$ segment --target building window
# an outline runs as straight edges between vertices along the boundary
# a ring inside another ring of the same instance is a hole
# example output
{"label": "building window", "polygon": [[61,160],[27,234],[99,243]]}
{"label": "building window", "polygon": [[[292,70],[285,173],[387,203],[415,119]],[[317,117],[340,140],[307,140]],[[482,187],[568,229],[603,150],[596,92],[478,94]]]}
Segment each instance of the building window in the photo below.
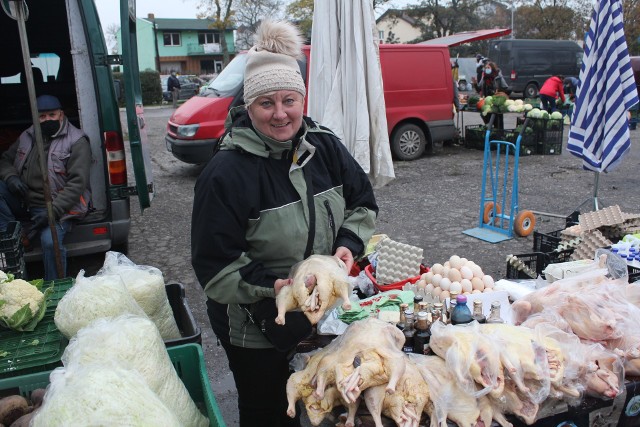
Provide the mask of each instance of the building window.
{"label": "building window", "polygon": [[200,45],[218,43],[220,43],[220,34],[216,32],[199,32],[198,35],[198,40]]}
{"label": "building window", "polygon": [[378,33],[378,37],[380,41],[384,40],[384,32],[383,30],[379,30]]}
{"label": "building window", "polygon": [[166,33],[166,31],[163,35],[164,41],[164,45],[167,46],[180,46],[181,44],[180,33]]}

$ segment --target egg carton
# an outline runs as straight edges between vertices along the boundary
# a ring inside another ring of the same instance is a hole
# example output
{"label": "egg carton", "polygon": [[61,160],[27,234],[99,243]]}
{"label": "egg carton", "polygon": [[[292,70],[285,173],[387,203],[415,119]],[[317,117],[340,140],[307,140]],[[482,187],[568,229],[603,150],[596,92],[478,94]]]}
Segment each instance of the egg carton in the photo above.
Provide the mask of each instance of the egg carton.
{"label": "egg carton", "polygon": [[572,260],[593,259],[596,249],[611,246],[612,242],[608,239],[598,230],[592,230],[592,231],[583,233],[582,237],[582,241],[575,249],[571,257]]}
{"label": "egg carton", "polygon": [[584,232],[600,228],[601,226],[622,224],[625,220],[619,206],[615,205],[603,209],[579,215],[579,225]]}
{"label": "egg carton", "polygon": [[394,240],[387,238],[379,242],[377,246],[378,255],[376,269],[376,282],[386,284],[395,283],[420,274],[420,268],[423,258],[423,249],[418,247],[394,241]]}
{"label": "egg carton", "polygon": [[562,239],[566,238],[570,239],[581,236],[582,232],[582,230],[579,224],[575,225],[567,228],[561,231],[561,235]]}
{"label": "egg carton", "polygon": [[508,255],[506,258],[507,263],[513,267],[517,270],[522,272],[531,278],[536,279],[537,277],[536,272],[531,269],[521,260],[517,256],[513,255]]}
{"label": "egg carton", "polygon": [[562,239],[558,246],[554,251],[555,252],[561,252],[565,250],[571,249],[575,249],[582,241],[582,237],[574,237],[576,238],[568,239]]}

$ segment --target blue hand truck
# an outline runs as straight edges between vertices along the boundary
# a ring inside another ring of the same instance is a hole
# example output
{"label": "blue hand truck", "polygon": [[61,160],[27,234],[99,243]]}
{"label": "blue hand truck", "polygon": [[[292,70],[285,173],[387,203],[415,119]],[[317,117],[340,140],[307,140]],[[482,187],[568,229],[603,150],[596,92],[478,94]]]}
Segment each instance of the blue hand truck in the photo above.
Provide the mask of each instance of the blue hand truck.
{"label": "blue hand truck", "polygon": [[[477,227],[463,231],[463,233],[491,243],[495,243],[513,238],[515,233],[519,236],[526,237],[532,233],[536,222],[534,212],[527,210],[519,211],[518,190],[518,174],[520,146],[523,134],[529,122],[528,117],[524,122],[515,142],[491,139],[491,132],[496,115],[494,112],[488,125],[485,136],[485,141],[481,192],[479,212],[479,223]],[[513,166],[509,165],[513,158]]]}

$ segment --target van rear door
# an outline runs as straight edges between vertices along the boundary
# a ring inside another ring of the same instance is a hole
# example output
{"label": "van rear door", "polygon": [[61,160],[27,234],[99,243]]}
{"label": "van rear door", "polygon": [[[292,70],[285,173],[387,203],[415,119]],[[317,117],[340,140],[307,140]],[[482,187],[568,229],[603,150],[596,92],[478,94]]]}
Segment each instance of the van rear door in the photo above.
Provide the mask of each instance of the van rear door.
{"label": "van rear door", "polygon": [[135,1],[127,0],[120,0],[122,48],[123,75],[124,79],[127,122],[132,161],[136,183],[136,188],[141,210],[149,207],[153,196],[153,182],[149,144],[146,129],[140,83],[137,77],[139,72],[138,63],[138,56],[136,38],[136,20]]}

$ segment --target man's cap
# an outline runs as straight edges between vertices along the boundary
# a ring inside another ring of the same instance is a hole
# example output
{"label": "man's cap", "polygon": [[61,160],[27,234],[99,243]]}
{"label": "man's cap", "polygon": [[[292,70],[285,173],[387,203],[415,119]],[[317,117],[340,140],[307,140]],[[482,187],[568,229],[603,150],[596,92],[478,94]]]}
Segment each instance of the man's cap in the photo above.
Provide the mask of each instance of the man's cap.
{"label": "man's cap", "polygon": [[62,105],[57,97],[50,95],[42,95],[37,98],[37,106],[38,112],[42,112],[51,111],[55,110],[62,109]]}
{"label": "man's cap", "polygon": [[480,54],[477,54],[476,57],[479,61],[481,59],[484,57]]}

